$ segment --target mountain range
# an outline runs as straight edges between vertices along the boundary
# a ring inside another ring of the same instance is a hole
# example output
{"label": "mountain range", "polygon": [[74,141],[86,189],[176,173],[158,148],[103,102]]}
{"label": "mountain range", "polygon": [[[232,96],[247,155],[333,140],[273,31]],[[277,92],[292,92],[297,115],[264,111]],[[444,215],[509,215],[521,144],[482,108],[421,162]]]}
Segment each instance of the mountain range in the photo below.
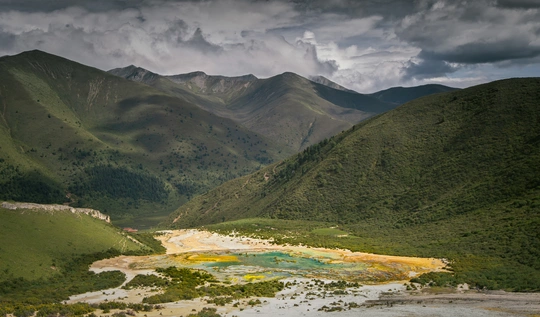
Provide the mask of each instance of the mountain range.
{"label": "mountain range", "polygon": [[[401,103],[386,101],[396,94],[391,92],[382,97],[378,95],[373,96],[361,94],[343,87],[321,76],[313,77],[309,80],[293,73],[285,73],[264,79],[259,79],[252,75],[235,77],[213,76],[200,72],[167,76],[163,76],[132,65],[127,67],[110,70],[111,73],[130,80],[145,83],[155,88],[191,102],[212,113],[232,120],[252,131],[267,137],[296,152],[332,136],[371,116],[387,111],[406,101],[407,96],[400,98]],[[418,89],[410,88],[409,97],[416,97],[453,89],[442,85],[436,89],[426,86]]]}
{"label": "mountain range", "polygon": [[[0,58],[0,101],[1,111],[0,138],[0,199],[44,203],[66,203],[73,206],[95,208],[111,215],[116,223],[127,225],[153,225],[195,195],[202,193],[228,180],[247,174],[345,130],[362,120],[393,108],[399,104],[348,90],[322,77],[315,82],[292,73],[285,73],[263,80],[250,75],[236,77],[210,76],[200,72],[169,76],[162,76],[134,66],[113,70],[109,73],[40,51],[30,51]],[[435,92],[422,88],[420,94]]]}

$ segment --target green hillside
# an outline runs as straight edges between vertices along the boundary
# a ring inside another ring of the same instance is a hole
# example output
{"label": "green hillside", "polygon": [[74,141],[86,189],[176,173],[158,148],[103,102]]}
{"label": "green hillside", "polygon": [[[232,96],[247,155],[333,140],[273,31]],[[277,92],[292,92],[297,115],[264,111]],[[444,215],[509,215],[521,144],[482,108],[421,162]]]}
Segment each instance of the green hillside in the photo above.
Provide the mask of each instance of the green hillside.
{"label": "green hillside", "polygon": [[49,212],[32,210],[11,210],[0,208],[0,256],[2,260],[0,264],[0,280],[22,277],[31,280],[58,274],[61,269],[56,267],[75,254],[88,254],[105,251],[112,248],[125,252],[143,250],[144,248],[130,240],[117,228],[105,222],[86,215],[76,214],[66,211]]}
{"label": "green hillside", "polygon": [[162,215],[171,211],[195,194],[203,192],[230,179],[249,173],[290,153],[267,139],[245,129],[230,120],[218,117],[190,103],[145,85],[122,79],[102,71],[38,51],[33,51],[0,58],[0,199],[48,203],[68,201],[74,206],[86,206],[101,210],[112,215],[114,219],[125,218],[124,225],[134,215],[148,215],[144,220],[148,225],[158,223],[155,210],[160,210]]}
{"label": "green hillside", "polygon": [[454,268],[471,282],[492,287],[505,287],[513,289],[540,289],[540,268],[537,260],[540,256],[540,175],[540,78],[499,81],[454,92],[434,95],[421,98],[359,124],[347,131],[311,147],[279,164],[275,164],[253,174],[229,182],[185,204],[169,217],[171,227],[189,227],[253,217],[308,221],[337,224],[357,238],[353,241],[341,239],[350,247],[358,246],[370,252],[444,257],[455,260]]}
{"label": "green hillside", "polygon": [[411,87],[394,87],[373,93],[368,95],[382,101],[392,104],[400,105],[421,97],[433,94],[458,90],[458,88],[454,88],[442,85],[434,84],[429,84],[425,85]]}
{"label": "green hillside", "polygon": [[114,69],[109,72],[121,77],[144,83],[193,103],[206,110],[219,116],[231,119],[250,130],[267,137],[283,145],[296,152],[349,128],[360,121],[379,113],[392,109],[396,106],[372,97],[351,91],[346,91],[315,82],[309,80],[293,73],[285,73],[265,79],[258,79],[252,75],[235,77],[211,76],[201,72],[170,76],[162,76],[134,66],[124,68]]}
{"label": "green hillside", "polygon": [[96,260],[125,253],[132,254],[146,254],[153,252],[151,247],[140,243],[136,243],[118,228],[102,220],[96,219],[84,214],[73,213],[69,211],[15,210],[0,208],[0,304],[11,301],[33,303],[60,301],[73,294],[117,286],[124,281],[123,274],[118,272],[108,272],[97,275],[88,271],[88,265]]}

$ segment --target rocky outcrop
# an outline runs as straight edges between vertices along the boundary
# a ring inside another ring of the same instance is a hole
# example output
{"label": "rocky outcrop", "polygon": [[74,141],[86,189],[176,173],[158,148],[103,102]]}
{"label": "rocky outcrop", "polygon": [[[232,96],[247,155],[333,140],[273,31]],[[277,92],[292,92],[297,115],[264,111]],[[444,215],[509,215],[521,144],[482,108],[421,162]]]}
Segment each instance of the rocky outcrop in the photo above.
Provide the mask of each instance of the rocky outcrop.
{"label": "rocky outcrop", "polygon": [[134,66],[135,65],[131,65],[124,68],[118,68],[107,71],[114,75],[125,78],[132,81],[144,83],[150,85],[161,76],[155,73],[154,73],[142,68]]}
{"label": "rocky outcrop", "polygon": [[92,209],[86,208],[75,208],[68,206],[64,205],[52,204],[44,204],[28,203],[16,202],[12,203],[8,202],[2,202],[1,207],[3,208],[12,210],[23,209],[51,212],[58,211],[68,211],[74,213],[85,214],[90,216],[104,221],[110,223],[110,216],[102,214],[100,211]]}
{"label": "rocky outcrop", "polygon": [[323,76],[309,76],[308,79],[316,83],[324,85],[329,87],[335,89],[348,92],[357,93],[354,91],[346,88],[328,79]]}
{"label": "rocky outcrop", "polygon": [[248,87],[258,79],[253,74],[233,77],[214,75],[209,75],[200,71],[190,73],[168,76],[164,76],[176,84],[180,84],[185,86],[192,90],[196,86],[201,92],[211,94],[225,94],[244,89]]}

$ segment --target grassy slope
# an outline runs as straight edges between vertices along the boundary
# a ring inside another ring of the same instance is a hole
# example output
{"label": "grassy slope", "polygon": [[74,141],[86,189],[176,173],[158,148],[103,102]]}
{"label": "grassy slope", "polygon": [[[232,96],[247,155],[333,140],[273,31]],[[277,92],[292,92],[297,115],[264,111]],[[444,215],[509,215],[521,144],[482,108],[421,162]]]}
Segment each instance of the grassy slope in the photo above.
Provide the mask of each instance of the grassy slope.
{"label": "grassy slope", "polygon": [[[129,67],[122,69],[115,69],[110,72],[132,80],[142,81],[158,89],[175,95],[191,102],[217,115],[231,119],[256,132],[297,151],[349,128],[354,124],[377,113],[387,111],[395,106],[366,95],[334,89],[321,84],[315,83],[293,73],[286,73],[266,79],[257,79],[251,76],[237,77],[208,76],[202,73],[198,73],[164,77],[139,68]],[[174,79],[182,76],[182,81]]]}
{"label": "grassy slope", "polygon": [[[218,185],[224,181],[252,171],[269,162],[287,154],[266,139],[246,130],[229,120],[217,117],[188,102],[171,96],[147,86],[122,79],[95,69],[38,51],[31,51],[16,56],[0,58],[0,145],[2,149],[0,156],[1,179],[16,193],[18,187],[9,182],[15,178],[41,178],[64,195],[68,188],[84,188],[83,204],[117,215],[124,215],[159,209],[172,210],[192,195]],[[86,190],[90,175],[88,168],[107,165],[158,180],[162,185],[160,191],[168,197],[164,200],[158,197],[153,201],[144,201],[109,195],[99,191],[93,195]],[[2,197],[6,199],[30,200],[23,197]],[[56,201],[61,199],[57,195],[49,202]],[[31,172],[40,176],[30,177]]]}
{"label": "grassy slope", "polygon": [[[193,226],[243,218],[258,217],[339,223],[360,239],[348,246],[359,245],[372,252],[430,256],[450,257],[459,262],[457,269],[466,271],[469,278],[477,272],[502,280],[490,287],[528,288],[522,282],[529,276],[534,289],[540,288],[540,269],[536,260],[540,255],[540,217],[539,213],[540,137],[540,79],[533,78],[500,81],[455,92],[421,98],[382,115],[359,124],[352,129],[311,148],[279,164],[225,184],[183,206],[169,218],[173,226]],[[519,280],[520,286],[511,286],[511,279]]]}
{"label": "grassy slope", "polygon": [[33,280],[43,277],[48,277],[60,273],[60,265],[77,255],[81,255],[101,252],[114,248],[122,252],[133,251],[139,251],[144,248],[129,240],[121,230],[105,222],[83,214],[74,214],[70,212],[60,211],[49,213],[43,211],[27,210],[9,210],[0,208],[0,259],[0,281],[9,278],[23,277],[29,280]]}

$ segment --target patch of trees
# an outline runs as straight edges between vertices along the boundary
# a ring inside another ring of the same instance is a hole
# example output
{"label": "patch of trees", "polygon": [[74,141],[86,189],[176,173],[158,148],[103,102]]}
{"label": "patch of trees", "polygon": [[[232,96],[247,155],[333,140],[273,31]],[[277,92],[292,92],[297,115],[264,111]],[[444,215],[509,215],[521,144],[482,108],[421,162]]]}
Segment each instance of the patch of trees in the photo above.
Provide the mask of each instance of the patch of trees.
{"label": "patch of trees", "polygon": [[190,314],[186,317],[220,317],[222,316],[217,313],[217,309],[214,308],[204,307],[202,310],[194,314]]}
{"label": "patch of trees", "polygon": [[66,199],[63,188],[58,184],[37,171],[23,172],[17,167],[7,163],[1,162],[0,171],[0,199],[40,203],[64,203]]}
{"label": "patch of trees", "polygon": [[55,260],[54,266],[59,274],[47,279],[43,278],[36,280],[27,280],[23,278],[15,278],[4,280],[0,284],[0,306],[10,304],[17,304],[38,305],[52,303],[57,303],[63,300],[67,300],[70,295],[116,287],[120,285],[125,279],[125,275],[119,271],[105,272],[97,274],[88,270],[88,266],[95,261],[120,255],[119,251],[111,249],[108,251],[78,256],[72,258]]}
{"label": "patch of trees", "polygon": [[146,275],[140,274],[138,274],[130,281],[125,285],[121,288],[128,289],[130,289],[142,287],[163,287],[167,285],[168,285],[168,280],[158,276],[151,274]]}
{"label": "patch of trees", "polygon": [[102,165],[85,169],[85,177],[80,181],[70,187],[70,191],[80,196],[90,195],[94,194],[101,195],[105,195],[111,198],[129,198],[135,200],[141,199],[153,202],[159,202],[164,200],[168,197],[168,193],[163,182],[157,177],[137,171],[132,171],[124,167],[114,167],[110,165]]}
{"label": "patch of trees", "polygon": [[214,276],[204,271],[194,270],[183,268],[170,267],[165,269],[155,270],[169,279],[168,283],[163,280],[150,277],[141,277],[139,282],[161,284],[166,283],[167,285],[163,294],[157,294],[143,299],[143,303],[154,304],[183,300],[187,300],[207,296],[212,298],[227,297],[235,299],[253,297],[272,297],[284,288],[284,283],[277,281],[266,281],[262,282],[232,285],[223,285],[218,283]]}
{"label": "patch of trees", "polygon": [[101,309],[104,313],[108,313],[112,309],[128,309],[128,311],[115,313],[113,316],[123,316],[128,315],[135,316],[135,312],[149,312],[158,307],[150,305],[131,303],[128,304],[119,302],[104,302],[99,304],[78,303],[72,304],[61,304],[57,303],[33,305],[27,304],[0,304],[0,316],[6,316],[7,314],[11,314],[17,317],[28,317],[34,315],[38,317],[51,316],[81,316],[85,315],[90,316],[96,316],[92,313],[97,309]]}
{"label": "patch of trees", "polygon": [[13,278],[3,279],[0,284],[0,316],[3,316],[2,311],[8,307],[14,307],[33,306],[35,311],[44,305],[58,303],[69,298],[71,295],[117,287],[125,281],[125,274],[119,271],[114,271],[104,272],[97,274],[88,270],[89,265],[94,262],[102,259],[115,257],[122,254],[129,255],[144,255],[150,253],[147,251],[134,251],[122,253],[115,249],[110,249],[105,251],[55,259],[53,265],[58,274],[48,278],[42,278],[35,280],[29,280],[22,278]]}
{"label": "patch of trees", "polygon": [[198,193],[200,190],[202,186],[201,185],[196,183],[191,180],[186,180],[182,182],[178,181],[172,184],[175,186],[175,187],[178,193],[190,197],[194,194]]}
{"label": "patch of trees", "polygon": [[334,139],[337,137],[333,137],[329,140],[325,139],[319,143],[310,146],[303,151],[287,161],[286,165],[280,170],[278,172],[275,179],[278,180],[288,180],[293,177],[298,170],[302,167],[301,171],[303,175],[309,168],[306,163],[312,162],[316,162],[320,161],[325,158],[325,154],[330,150],[337,144]]}

